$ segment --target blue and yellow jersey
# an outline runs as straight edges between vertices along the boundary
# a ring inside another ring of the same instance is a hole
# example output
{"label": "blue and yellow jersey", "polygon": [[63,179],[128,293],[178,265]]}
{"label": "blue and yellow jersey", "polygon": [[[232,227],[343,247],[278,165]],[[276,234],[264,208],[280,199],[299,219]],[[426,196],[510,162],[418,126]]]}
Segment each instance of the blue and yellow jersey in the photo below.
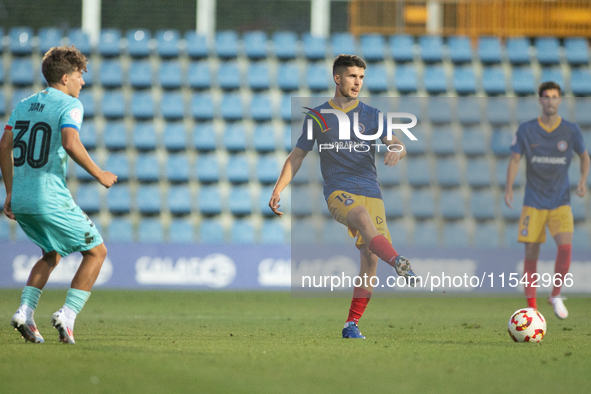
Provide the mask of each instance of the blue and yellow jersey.
{"label": "blue and yellow jersey", "polygon": [[83,114],[83,106],[79,100],[53,88],[48,88],[21,101],[12,112],[6,127],[13,132],[13,156],[14,170],[12,200],[12,209],[13,213],[34,214],[43,214],[67,210],[76,206],[68,189],[65,181],[68,162],[68,156],[61,143],[63,128],[70,127],[79,131],[82,124]]}
{"label": "blue and yellow jersey", "polygon": [[[308,139],[308,119],[313,119],[309,114],[305,117],[302,133],[295,146],[306,151],[311,151],[316,143],[318,144],[322,176],[324,181],[324,195],[326,200],[335,190],[341,190],[358,195],[375,198],[382,198],[381,192],[377,176],[375,162],[376,144],[382,144],[381,140],[387,133],[385,113],[380,119],[378,115],[380,111],[357,100],[346,112],[329,101],[309,111],[314,115],[312,138]],[[337,116],[329,113],[321,114],[322,109],[342,110],[350,120],[351,134],[351,140],[339,140],[339,124]],[[358,138],[353,131],[355,113],[358,113],[359,131],[364,135],[375,135],[379,128],[379,120],[383,122],[382,134],[378,140],[370,141],[365,141]],[[379,150],[385,151],[386,147],[382,145]]]}
{"label": "blue and yellow jersey", "polygon": [[573,123],[560,118],[553,127],[548,127],[538,118],[521,124],[512,142],[511,151],[526,156],[526,185],[525,190],[524,205],[540,209],[555,209],[561,206],[570,204],[570,196],[568,170],[574,152],[581,154],[586,150],[579,126]]}

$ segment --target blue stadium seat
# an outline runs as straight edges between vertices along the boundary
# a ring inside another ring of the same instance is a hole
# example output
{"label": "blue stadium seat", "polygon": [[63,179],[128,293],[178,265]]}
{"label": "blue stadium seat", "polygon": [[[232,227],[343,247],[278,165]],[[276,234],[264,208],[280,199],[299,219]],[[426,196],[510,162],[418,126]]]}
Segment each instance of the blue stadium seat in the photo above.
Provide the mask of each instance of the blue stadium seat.
{"label": "blue stadium seat", "polygon": [[279,88],[283,91],[294,91],[299,89],[300,85],[300,74],[298,66],[294,63],[287,63],[283,64],[279,64],[277,71],[277,84]]}
{"label": "blue stadium seat", "polygon": [[229,157],[226,166],[226,176],[229,181],[233,183],[244,183],[249,182],[250,178],[250,168],[249,163],[247,157],[243,154],[237,154]]}
{"label": "blue stadium seat", "polygon": [[[522,189],[514,188],[513,204],[512,202],[513,209],[509,208],[504,201],[504,194],[500,194],[499,202],[501,206],[501,213],[503,218],[507,221],[515,221],[519,220],[521,214],[523,203],[524,197],[524,193]],[[517,230],[514,235],[517,236]]]}
{"label": "blue stadium seat", "polygon": [[273,34],[273,38],[274,50],[276,57],[281,60],[287,60],[296,58],[297,42],[297,37],[295,33],[290,31],[278,31]]}
{"label": "blue stadium seat", "polygon": [[413,64],[408,64],[410,65],[403,64],[396,66],[395,73],[395,82],[396,88],[400,93],[404,94],[413,93],[417,91],[417,74]]}
{"label": "blue stadium seat", "polygon": [[433,218],[435,210],[435,200],[432,192],[430,188],[425,189],[413,190],[410,201],[411,212],[415,219],[420,219]]}
{"label": "blue stadium seat", "polygon": [[129,213],[131,209],[131,195],[129,185],[125,184],[114,184],[111,188],[107,190],[107,206],[110,213],[117,214],[122,214]]}
{"label": "blue stadium seat", "polygon": [[220,244],[224,243],[224,230],[221,222],[217,219],[206,219],[201,222],[199,229],[199,237],[200,243],[205,244]]}
{"label": "blue stadium seat", "polygon": [[384,93],[388,91],[389,87],[389,83],[387,82],[391,79],[388,76],[385,66],[382,64],[377,64],[371,66],[371,72],[367,73],[364,78],[363,86],[370,92],[374,94]]}
{"label": "blue stadium seat", "polygon": [[290,198],[291,202],[291,209],[292,215],[299,216],[307,216],[312,215],[313,207],[313,197],[309,186],[292,186]]}
{"label": "blue stadium seat", "polygon": [[57,28],[41,28],[38,33],[39,45],[39,49],[41,54],[45,54],[47,51],[53,47],[61,45],[62,37],[62,31]]}
{"label": "blue stadium seat", "polygon": [[450,123],[452,119],[452,115],[451,100],[449,97],[429,97],[427,104],[427,115],[430,121],[435,124],[445,124]]}
{"label": "blue stadium seat", "polygon": [[436,168],[437,180],[439,185],[445,187],[456,187],[460,185],[460,170],[458,160],[454,157],[449,158],[439,159],[438,158]]}
{"label": "blue stadium seat", "polygon": [[233,244],[250,245],[255,243],[255,234],[253,226],[249,221],[245,220],[235,220],[232,225],[230,232],[230,239]]}
{"label": "blue stadium seat", "polygon": [[290,240],[292,245],[312,245],[317,244],[320,238],[318,232],[315,221],[309,217],[305,219],[294,219],[292,223],[291,230],[291,238]]}
{"label": "blue stadium seat", "polygon": [[572,244],[574,248],[579,249],[585,250],[589,250],[591,244],[590,239],[591,239],[587,224],[576,224],[574,227],[573,240]]}
{"label": "blue stadium seat", "polygon": [[129,81],[131,85],[134,89],[142,89],[151,87],[154,82],[153,71],[149,60],[134,60],[131,64],[129,71]]}
{"label": "blue stadium seat", "polygon": [[103,95],[101,103],[102,113],[103,116],[108,119],[114,119],[123,118],[125,114],[125,102],[122,90],[117,90],[115,91],[105,91]]}
{"label": "blue stadium seat", "polygon": [[211,76],[211,72],[208,61],[199,61],[197,62],[191,62],[189,66],[188,73],[188,83],[191,88],[200,90],[209,89],[211,86],[212,77]]}
{"label": "blue stadium seat", "polygon": [[158,214],[161,210],[161,199],[160,186],[156,184],[151,185],[140,185],[137,190],[136,195],[136,206],[139,212],[143,215]]}
{"label": "blue stadium seat", "polygon": [[574,96],[591,96],[591,73],[588,69],[582,68],[580,69],[573,69],[571,74],[571,78],[570,85]]}
{"label": "blue stadium seat", "polygon": [[[506,184],[506,178],[509,159],[497,159],[496,164],[495,174],[496,182],[498,186],[504,188]],[[514,187],[519,187],[523,183],[523,179],[525,175],[524,171],[520,170],[517,175],[514,181]]]}
{"label": "blue stadium seat", "polygon": [[250,31],[243,34],[244,50],[247,58],[255,60],[267,58],[267,34],[263,31]]}
{"label": "blue stadium seat", "polygon": [[512,71],[512,79],[511,77],[513,91],[517,95],[523,96],[528,95],[536,95],[536,89],[534,77],[532,70],[529,66],[520,68],[514,67]]}
{"label": "blue stadium seat", "polygon": [[356,41],[354,37],[351,33],[345,32],[332,34],[331,42],[332,56],[336,57],[340,54],[352,54],[357,53]]}
{"label": "blue stadium seat", "polygon": [[543,68],[541,75],[540,83],[551,81],[558,83],[561,87],[564,92],[566,89],[565,82],[563,74],[559,67],[553,67],[549,68]]}
{"label": "blue stadium seat", "polygon": [[[74,173],[76,177],[79,182],[90,182],[95,181],[94,177],[91,175],[79,165],[73,163],[72,165],[74,168]],[[96,153],[97,152],[90,152],[90,156],[92,160],[100,166],[100,162]]]}
{"label": "blue stadium seat", "polygon": [[414,50],[413,48],[414,44],[413,37],[408,35],[392,35],[389,41],[390,47],[390,51],[395,62],[412,62],[414,58]]}
{"label": "blue stadium seat", "polygon": [[208,57],[208,51],[207,38],[203,35],[197,34],[195,30],[190,30],[185,33],[186,52],[189,57],[193,59],[200,59]]}
{"label": "blue stadium seat", "polygon": [[392,186],[399,185],[401,180],[401,173],[400,166],[398,165],[394,167],[386,167],[383,163],[383,155],[379,155],[376,161],[376,165],[377,173],[378,180],[382,186]]}
{"label": "blue stadium seat", "polygon": [[129,218],[114,217],[111,221],[107,231],[108,237],[109,242],[132,242],[134,239],[133,230],[133,226]]}
{"label": "blue stadium seat", "polygon": [[212,120],[214,115],[214,109],[213,98],[210,93],[196,93],[192,95],[191,106],[191,113],[194,119],[198,121]]}
{"label": "blue stadium seat", "polygon": [[453,86],[456,91],[459,95],[467,95],[476,93],[476,79],[473,68],[472,66],[455,66],[453,72]]}
{"label": "blue stadium seat", "polygon": [[97,135],[96,124],[92,121],[85,121],[82,128],[79,133],[81,142],[87,150],[94,150],[97,146]]}
{"label": "blue stadium seat", "polygon": [[[275,215],[269,207],[268,204],[274,187],[270,185],[266,186],[262,186],[259,191],[257,207],[258,207],[258,212],[265,217],[275,217]],[[285,213],[290,211],[289,206],[289,201],[290,193],[283,193],[281,197],[280,206],[281,204],[280,211]]]}
{"label": "blue stadium seat", "polygon": [[134,92],[131,98],[130,106],[131,110],[131,115],[136,119],[150,119],[154,117],[155,113],[155,106],[151,91],[138,91]]}
{"label": "blue stadium seat", "polygon": [[165,126],[163,134],[163,143],[166,150],[170,151],[174,151],[185,150],[187,147],[187,138],[185,126],[183,122],[168,122]]}
{"label": "blue stadium seat", "polygon": [[239,89],[241,84],[241,73],[237,63],[238,62],[232,61],[221,63],[218,69],[217,79],[219,87],[224,90],[232,90]]}
{"label": "blue stadium seat", "polygon": [[254,93],[251,99],[250,106],[250,115],[253,121],[260,122],[271,121],[273,114],[273,108],[271,98],[269,94],[263,93]]}
{"label": "blue stadium seat", "polygon": [[295,145],[295,141],[292,141],[292,133],[290,124],[286,124],[283,134],[283,146],[285,151],[291,151]]}
{"label": "blue stadium seat", "polygon": [[10,65],[10,79],[13,85],[18,86],[28,86],[33,85],[36,73],[34,71],[34,66],[31,58],[14,58]]}
{"label": "blue stadium seat", "polygon": [[512,109],[515,104],[511,98],[507,97],[491,97],[486,100],[486,110],[487,118],[488,122],[492,125],[509,125],[511,122],[513,117],[512,114]]}
{"label": "blue stadium seat", "polygon": [[176,30],[161,30],[156,33],[156,51],[159,56],[163,58],[174,58],[179,56],[180,33]]}
{"label": "blue stadium seat", "polygon": [[[408,154],[419,155],[427,153],[427,144],[430,142],[421,129],[417,127],[410,130],[417,139],[418,140],[411,140],[406,138],[406,136],[402,137],[400,132],[398,136],[401,137],[406,149]],[[400,111],[403,112],[410,112],[408,111]]]}
{"label": "blue stadium seat", "polygon": [[313,63],[307,66],[306,77],[307,85],[311,91],[323,91],[327,90],[329,86],[330,76],[325,64],[321,63]]}
{"label": "blue stadium seat", "polygon": [[475,229],[474,236],[474,247],[481,248],[498,248],[500,245],[500,234],[498,226],[493,222],[489,223],[477,224]]}
{"label": "blue stadium seat", "polygon": [[[583,127],[587,127],[591,126],[591,111],[588,109],[591,108],[591,98],[576,98],[574,105],[574,120],[579,126]],[[587,149],[591,152],[591,146],[586,144]]]}
{"label": "blue stadium seat", "polygon": [[173,218],[170,224],[168,238],[169,243],[194,243],[194,233],[193,224],[190,218],[182,219],[184,218]]}
{"label": "blue stadium seat", "polygon": [[[5,71],[3,62],[0,62],[0,85],[3,85],[5,80]],[[2,93],[2,100],[4,100],[4,96]],[[1,44],[0,46],[1,48]]]}
{"label": "blue stadium seat", "polygon": [[360,37],[361,54],[364,60],[371,62],[379,62],[384,60],[385,56],[385,41],[384,37],[380,34],[365,34]]}
{"label": "blue stadium seat", "polygon": [[478,44],[478,51],[479,57],[482,63],[487,64],[500,63],[502,59],[502,50],[500,41],[498,37],[480,37]]}
{"label": "blue stadium seat", "polygon": [[505,75],[501,67],[486,67],[483,69],[482,80],[482,85],[484,90],[487,95],[502,95],[506,93],[506,86]]}
{"label": "blue stadium seat", "polygon": [[349,240],[347,233],[347,229],[341,224],[333,220],[325,220],[321,229],[320,234],[320,241],[322,245],[346,245]]}
{"label": "blue stadium seat", "polygon": [[309,60],[324,60],[326,56],[326,42],[325,38],[313,35],[309,33],[303,33],[302,38],[303,50],[305,58]]}
{"label": "blue stadium seat", "polygon": [[465,200],[460,189],[454,188],[455,189],[442,190],[441,193],[439,203],[440,207],[440,211],[444,219],[449,220],[463,219],[464,217]]}
{"label": "blue stadium seat", "polygon": [[541,65],[556,65],[560,63],[560,54],[559,56],[560,45],[558,39],[555,37],[539,37],[535,39],[535,46],[537,53],[537,58]]}
{"label": "blue stadium seat", "polygon": [[435,223],[431,221],[424,221],[416,223],[414,231],[414,247],[436,248],[438,245],[438,231]]}
{"label": "blue stadium seat", "polygon": [[510,63],[516,65],[522,65],[529,64],[530,62],[529,50],[530,46],[528,39],[524,37],[507,38],[506,46],[507,54]]}
{"label": "blue stadium seat", "polygon": [[568,62],[571,66],[587,65],[589,62],[589,53],[588,42],[586,38],[582,37],[569,37],[564,39],[564,46],[566,58]]}
{"label": "blue stadium seat", "polygon": [[[522,98],[518,98],[515,108],[516,116],[518,122],[520,123],[531,120],[538,117],[541,113],[541,107],[539,103],[538,97],[524,97]],[[537,91],[535,95],[537,96]]]}
{"label": "blue stadium seat", "polygon": [[429,94],[441,94],[447,92],[447,80],[445,72],[442,65],[436,65],[434,66],[426,66],[424,72],[424,86],[426,90]]}
{"label": "blue stadium seat", "polygon": [[431,143],[431,148],[433,153],[439,156],[450,155],[454,155],[456,152],[456,148],[457,144],[455,138],[453,130],[448,126],[444,126],[442,127],[434,127],[432,132]]}
{"label": "blue stadium seat", "polygon": [[247,74],[247,82],[250,89],[256,91],[261,90],[265,90],[269,89],[270,85],[269,67],[267,63],[254,63],[249,66]]}
{"label": "blue stadium seat", "polygon": [[456,221],[458,222],[445,223],[444,227],[443,238],[443,246],[450,248],[464,248],[468,246],[468,239],[465,222],[461,221]]}
{"label": "blue stadium seat", "polygon": [[215,47],[217,56],[223,59],[237,58],[238,46],[238,35],[235,31],[231,31],[217,31],[215,38]]}
{"label": "blue stadium seat", "polygon": [[271,124],[257,124],[254,129],[252,143],[255,150],[260,153],[264,153],[273,151],[277,148],[278,150],[279,148],[276,143],[276,138],[274,129]]}
{"label": "blue stadium seat", "polygon": [[197,179],[202,183],[206,183],[217,182],[220,180],[220,166],[215,153],[213,154],[202,154],[198,156],[195,168],[196,170]]}
{"label": "blue stadium seat", "polygon": [[430,63],[441,62],[443,59],[443,41],[442,37],[438,36],[419,36],[419,43],[421,59],[426,63]]}
{"label": "blue stadium seat", "polygon": [[236,123],[234,124],[228,124],[223,135],[223,139],[224,145],[227,150],[231,152],[242,152],[246,150],[246,131],[242,123]]}
{"label": "blue stadium seat", "polygon": [[193,199],[191,195],[190,189],[188,185],[173,185],[168,188],[167,199],[167,205],[169,210],[172,215],[187,215],[191,213],[191,206]]}
{"label": "blue stadium seat", "polygon": [[450,60],[455,64],[466,63],[472,62],[472,52],[470,40],[467,36],[452,36],[447,39]]}
{"label": "blue stadium seat", "polygon": [[402,218],[404,215],[404,200],[402,194],[399,189],[395,188],[384,188],[382,192],[382,198],[384,202],[385,212],[387,218]]}
{"label": "blue stadium seat", "polygon": [[106,124],[103,130],[103,142],[105,147],[109,150],[121,150],[127,148],[127,132],[126,127],[123,121],[114,121],[106,123]]}
{"label": "blue stadium seat", "polygon": [[116,59],[109,59],[105,60],[101,63],[99,77],[99,81],[102,86],[106,88],[120,88],[123,83],[123,74],[121,62],[118,58]]}
{"label": "blue stadium seat", "polygon": [[160,165],[156,154],[152,153],[141,153],[136,157],[135,166],[135,176],[138,181],[143,182],[158,182],[160,174],[159,173]]}
{"label": "blue stadium seat", "polygon": [[221,202],[221,193],[217,185],[212,185],[210,186],[204,186],[200,187],[198,199],[198,205],[200,212],[204,215],[216,215],[220,214],[222,209]]}
{"label": "blue stadium seat", "polygon": [[506,156],[511,155],[510,147],[513,137],[514,133],[509,129],[502,129],[500,130],[494,130],[492,135],[491,142],[491,146],[493,153],[497,156]]}
{"label": "blue stadium seat", "polygon": [[[0,94],[0,116],[5,116],[6,114],[6,102],[5,98],[3,94]],[[2,71],[0,66],[0,72]]]}
{"label": "blue stadium seat", "polygon": [[32,40],[34,36],[32,28],[28,27],[12,27],[9,32],[9,49],[12,54],[18,56],[26,56],[32,54]]}
{"label": "blue stadium seat", "polygon": [[83,90],[80,92],[79,99],[83,105],[84,111],[84,120],[89,119],[94,117],[95,113],[95,102],[92,90]]}
{"label": "blue stadium seat", "polygon": [[492,184],[491,179],[491,170],[489,160],[486,158],[478,158],[474,159],[469,159],[466,166],[467,171],[466,178],[469,185],[474,188],[484,187],[488,187]]}
{"label": "blue stadium seat", "polygon": [[164,61],[162,62],[158,71],[158,77],[161,87],[165,89],[180,89],[181,87],[183,78],[180,63],[176,60],[172,60],[168,61]]}
{"label": "blue stadium seat", "polygon": [[398,246],[406,246],[410,238],[409,236],[410,232],[405,224],[403,219],[399,220],[389,222],[389,230],[394,244]]}
{"label": "blue stadium seat", "polygon": [[135,148],[141,151],[155,150],[157,145],[157,137],[155,128],[153,122],[136,122],[133,132],[133,144]]}
{"label": "blue stadium seat", "polygon": [[75,200],[77,204],[85,213],[89,214],[93,214],[99,212],[100,210],[101,201],[100,192],[96,184],[89,184],[87,185],[83,184],[78,187],[76,191]]}
{"label": "blue stadium seat", "polygon": [[164,240],[164,232],[162,224],[160,218],[142,218],[139,223],[138,232],[138,241],[146,243],[162,243]]}
{"label": "blue stadium seat", "polygon": [[279,245],[284,244],[290,242],[287,239],[285,230],[279,220],[275,219],[265,220],[262,225],[260,235],[260,240],[261,244],[266,245]]}
{"label": "blue stadium seat", "polygon": [[244,111],[241,96],[239,93],[227,93],[223,95],[222,100],[220,106],[220,114],[223,119],[227,121],[233,121],[242,120]]}
{"label": "blue stadium seat", "polygon": [[196,150],[201,151],[212,151],[216,149],[216,137],[214,128],[212,123],[200,123],[195,126],[193,133],[193,146]]}
{"label": "blue stadium seat", "polygon": [[90,55],[92,48],[90,43],[90,39],[87,33],[84,32],[80,29],[71,29],[68,33],[68,45],[72,44],[82,53],[87,56]]}
{"label": "blue stadium seat", "polygon": [[108,155],[105,166],[105,170],[115,173],[118,177],[118,182],[123,182],[129,180],[130,176],[130,165],[129,160],[127,154],[123,152],[124,153],[112,153]]}
{"label": "blue stadium seat", "polygon": [[493,193],[489,190],[485,189],[481,191],[473,191],[471,196],[470,203],[470,209],[473,217],[477,220],[491,220],[495,218],[495,199]]}
{"label": "blue stadium seat", "polygon": [[149,42],[151,38],[151,32],[147,30],[133,29],[132,30],[128,30],[126,36],[128,44],[128,54],[132,57],[136,58],[149,56],[150,50]]}
{"label": "blue stadium seat", "polygon": [[518,235],[518,223],[506,223],[504,227],[503,235],[504,247],[507,248],[523,248],[523,244],[517,241]]}
{"label": "blue stadium seat", "polygon": [[161,109],[161,113],[164,119],[168,121],[178,121],[184,119],[185,107],[183,96],[180,91],[167,91],[162,94]]}
{"label": "blue stadium seat", "polygon": [[231,213],[235,216],[239,216],[250,215],[253,210],[253,198],[251,194],[249,185],[245,185],[241,186],[233,186],[230,190],[227,205]]}
{"label": "blue stadium seat", "polygon": [[102,29],[100,35],[98,47],[98,51],[101,56],[106,57],[112,57],[119,56],[121,52],[120,48],[121,32],[119,29],[110,28],[108,29]]}
{"label": "blue stadium seat", "polygon": [[274,155],[266,155],[262,156],[259,156],[256,167],[256,173],[258,181],[262,184],[270,184],[276,182],[280,172],[280,168],[276,158]]}
{"label": "blue stadium seat", "polygon": [[183,153],[179,153],[177,154],[169,154],[166,160],[166,179],[170,182],[189,182],[190,175],[189,172],[189,161],[187,155]]}
{"label": "blue stadium seat", "polygon": [[13,91],[12,98],[10,104],[11,105],[8,110],[10,111],[16,107],[20,101],[21,101],[27,98],[36,93],[30,88],[22,88],[18,89],[14,89]]}

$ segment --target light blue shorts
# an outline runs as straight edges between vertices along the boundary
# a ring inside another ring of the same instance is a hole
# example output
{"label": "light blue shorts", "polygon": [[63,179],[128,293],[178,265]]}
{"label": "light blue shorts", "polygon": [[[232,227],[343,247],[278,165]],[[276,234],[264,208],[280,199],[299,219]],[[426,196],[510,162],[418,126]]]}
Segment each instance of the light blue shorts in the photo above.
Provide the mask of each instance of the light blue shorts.
{"label": "light blue shorts", "polygon": [[15,218],[29,239],[41,248],[45,254],[54,250],[63,257],[75,252],[90,250],[104,242],[96,227],[85,213],[77,206],[69,210],[56,212],[47,214],[25,214],[15,213]]}

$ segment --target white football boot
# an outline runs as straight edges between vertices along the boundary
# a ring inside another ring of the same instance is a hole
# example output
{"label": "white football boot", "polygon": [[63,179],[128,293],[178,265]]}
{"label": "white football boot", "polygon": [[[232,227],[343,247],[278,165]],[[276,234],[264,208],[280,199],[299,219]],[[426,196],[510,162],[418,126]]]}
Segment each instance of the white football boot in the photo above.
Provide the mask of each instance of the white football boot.
{"label": "white football boot", "polygon": [[568,311],[564,305],[563,300],[567,298],[564,298],[559,296],[557,297],[550,297],[549,299],[549,303],[553,306],[555,314],[558,318],[562,319],[566,319],[568,316]]}
{"label": "white football boot", "polygon": [[33,343],[44,343],[44,340],[37,328],[33,316],[33,310],[29,307],[23,304],[16,312],[12,317],[11,321],[11,325],[20,333],[25,340]]}
{"label": "white football boot", "polygon": [[51,323],[53,327],[57,329],[59,333],[59,341],[65,344],[75,344],[73,333],[74,325],[76,317],[76,313],[69,308],[65,306],[53,314],[51,319]]}

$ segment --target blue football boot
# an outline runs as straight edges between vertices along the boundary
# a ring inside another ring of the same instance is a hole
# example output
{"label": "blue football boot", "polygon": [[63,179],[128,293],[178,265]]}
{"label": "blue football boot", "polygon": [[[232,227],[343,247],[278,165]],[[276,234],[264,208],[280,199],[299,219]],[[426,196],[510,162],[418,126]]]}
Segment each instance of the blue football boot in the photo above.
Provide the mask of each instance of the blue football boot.
{"label": "blue football boot", "polygon": [[394,261],[394,266],[396,271],[399,276],[403,276],[405,279],[407,284],[413,287],[418,283],[420,279],[416,275],[413,271],[408,259],[401,255],[398,255]]}
{"label": "blue football boot", "polygon": [[350,322],[345,323],[345,327],[342,331],[342,337],[345,338],[352,338],[365,339],[365,336],[362,335],[357,325],[354,321],[350,321]]}

